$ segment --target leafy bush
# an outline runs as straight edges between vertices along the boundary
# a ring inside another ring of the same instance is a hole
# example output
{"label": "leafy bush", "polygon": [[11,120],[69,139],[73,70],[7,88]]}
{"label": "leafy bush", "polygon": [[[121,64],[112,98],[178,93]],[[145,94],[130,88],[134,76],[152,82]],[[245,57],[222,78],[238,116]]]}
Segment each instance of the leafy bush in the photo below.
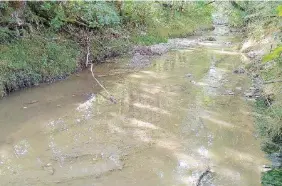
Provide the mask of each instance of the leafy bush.
{"label": "leafy bush", "polygon": [[58,30],[65,25],[70,24],[74,24],[90,28],[101,28],[107,26],[111,26],[116,25],[120,23],[120,19],[112,3],[100,1],[92,1],[86,2],[88,1],[68,2],[50,2],[46,1],[39,4],[39,2],[29,2],[29,6],[32,11],[36,14],[45,19],[51,27]]}
{"label": "leafy bush", "polygon": [[117,13],[115,9],[111,4],[104,2],[100,2],[92,3],[94,2],[90,2],[82,5],[81,10],[82,17],[81,18],[89,23],[89,26],[92,28],[101,28],[105,26],[112,26],[116,25],[120,23],[120,18]]}

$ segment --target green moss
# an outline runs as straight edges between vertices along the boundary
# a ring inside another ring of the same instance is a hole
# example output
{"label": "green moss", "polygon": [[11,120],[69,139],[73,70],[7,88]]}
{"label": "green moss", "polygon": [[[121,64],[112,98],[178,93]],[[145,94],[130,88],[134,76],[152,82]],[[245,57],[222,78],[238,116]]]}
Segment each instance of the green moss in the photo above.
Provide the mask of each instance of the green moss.
{"label": "green moss", "polygon": [[282,184],[282,169],[276,169],[268,171],[267,172],[263,174],[262,179],[262,185],[265,186],[281,186]]}

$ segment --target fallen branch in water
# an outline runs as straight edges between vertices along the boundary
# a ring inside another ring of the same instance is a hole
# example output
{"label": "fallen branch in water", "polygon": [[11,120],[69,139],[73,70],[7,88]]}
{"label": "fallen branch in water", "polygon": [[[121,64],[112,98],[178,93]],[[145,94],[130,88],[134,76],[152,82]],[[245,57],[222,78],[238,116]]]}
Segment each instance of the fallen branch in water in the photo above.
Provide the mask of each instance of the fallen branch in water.
{"label": "fallen branch in water", "polygon": [[197,184],[196,186],[201,186],[201,182],[204,177],[210,173],[211,173],[210,167],[208,167],[200,176],[198,179]]}
{"label": "fallen branch in water", "polygon": [[[115,104],[118,102],[116,100],[107,90],[98,80],[95,76],[93,70],[93,63],[91,63],[91,67],[90,69],[92,76],[97,83],[98,83],[100,87],[104,89],[107,94],[108,94],[109,98],[110,101]],[[85,66],[88,67],[89,61],[90,51],[90,47],[91,41],[90,43],[90,38],[88,35],[86,39],[87,48],[87,52]]]}
{"label": "fallen branch in water", "polygon": [[91,65],[91,69],[90,69],[92,76],[97,83],[98,83],[100,87],[104,89],[107,94],[108,94],[109,98],[110,101],[115,104],[118,102],[116,100],[107,90],[98,80],[95,76],[93,70],[93,62]]}
{"label": "fallen branch in water", "polygon": [[282,82],[281,78],[280,80],[275,80],[269,81],[265,81],[264,84],[268,84],[275,83]]}

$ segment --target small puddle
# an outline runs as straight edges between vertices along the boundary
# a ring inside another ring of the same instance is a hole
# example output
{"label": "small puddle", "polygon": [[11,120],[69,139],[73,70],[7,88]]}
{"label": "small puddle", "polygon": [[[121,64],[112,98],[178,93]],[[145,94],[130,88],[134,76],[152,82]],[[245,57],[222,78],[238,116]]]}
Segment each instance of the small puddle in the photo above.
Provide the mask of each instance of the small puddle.
{"label": "small puddle", "polygon": [[[99,79],[117,99],[117,104],[113,104],[105,97],[106,93],[100,90],[93,80],[89,72],[85,71],[64,81],[18,92],[0,101],[0,179],[2,185],[120,185],[124,186],[135,185],[155,185],[206,185],[255,186],[260,185],[260,169],[266,161],[253,132],[253,120],[249,113],[251,109],[242,97],[242,91],[249,85],[246,75],[232,74],[232,69],[241,63],[241,55],[230,46],[225,46],[225,42],[229,42],[232,37],[216,36],[217,41],[203,41],[192,48],[174,50],[155,59],[151,66],[138,72],[104,76],[112,71],[124,70],[122,63],[104,64],[97,67],[95,73],[102,76]],[[209,167],[209,171],[198,184],[199,179]],[[119,61],[128,61],[128,59],[115,59]],[[241,91],[236,91],[239,86]]]}

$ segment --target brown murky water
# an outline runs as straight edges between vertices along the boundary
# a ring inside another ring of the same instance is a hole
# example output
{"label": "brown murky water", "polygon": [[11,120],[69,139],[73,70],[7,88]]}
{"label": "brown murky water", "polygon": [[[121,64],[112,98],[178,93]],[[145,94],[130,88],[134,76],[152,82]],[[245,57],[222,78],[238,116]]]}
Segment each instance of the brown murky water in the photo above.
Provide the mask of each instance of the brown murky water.
{"label": "brown murky water", "polygon": [[[231,39],[218,36],[217,41],[207,42],[199,42],[198,47],[175,50],[156,58],[151,66],[138,72],[99,78],[117,99],[119,103],[113,104],[105,98],[106,93],[100,90],[93,80],[89,71],[82,72],[79,76],[72,76],[67,80],[50,85],[43,86],[18,92],[0,101],[0,185],[56,185],[111,186],[165,186],[196,185],[201,174],[210,167],[212,172],[206,175],[200,185],[211,186],[260,186],[260,168],[266,162],[253,133],[253,120],[250,115],[251,109],[243,98],[242,93],[249,84],[245,75],[232,74],[232,69],[241,63],[242,55],[225,43]],[[121,64],[102,64],[96,68],[96,74],[104,75],[113,71],[121,71],[125,66]],[[116,61],[126,61],[126,59],[116,59]]]}

